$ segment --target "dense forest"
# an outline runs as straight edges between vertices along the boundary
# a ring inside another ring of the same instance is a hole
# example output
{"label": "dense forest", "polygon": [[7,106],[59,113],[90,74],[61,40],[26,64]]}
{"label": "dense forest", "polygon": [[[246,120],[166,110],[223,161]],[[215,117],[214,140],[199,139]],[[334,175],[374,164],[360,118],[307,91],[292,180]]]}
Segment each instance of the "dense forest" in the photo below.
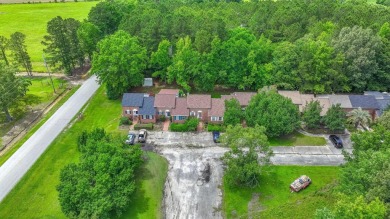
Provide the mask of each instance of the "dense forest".
{"label": "dense forest", "polygon": [[[176,83],[186,91],[196,90],[205,91],[213,90],[216,84],[239,90],[256,90],[267,85],[276,85],[281,89],[293,89],[308,93],[352,92],[358,93],[367,90],[390,91],[390,7],[386,6],[386,1],[382,1],[378,4],[357,0],[304,0],[236,2],[214,1],[180,1],[176,0],[156,1],[106,1],[98,3],[90,12],[87,20],[80,24],[87,37],[90,29],[94,37],[98,33],[105,37],[100,43],[96,42],[104,37],[95,37],[95,42],[86,42],[91,46],[86,54],[92,59],[92,71],[101,74],[103,69],[110,69],[109,74],[130,81],[144,75],[158,78],[169,83]],[[130,83],[105,81],[103,75],[98,75],[112,92],[118,94],[142,82],[138,79]],[[103,54],[119,54],[129,48],[137,48],[141,46],[140,54],[127,57],[115,56],[117,60],[93,61]],[[121,47],[113,42],[129,42]],[[131,63],[135,63],[143,67],[130,68]],[[129,77],[120,77],[127,72],[132,72]],[[119,66],[112,70],[112,65]],[[117,30],[122,34],[114,34]],[[80,43],[86,41],[80,38]]]}

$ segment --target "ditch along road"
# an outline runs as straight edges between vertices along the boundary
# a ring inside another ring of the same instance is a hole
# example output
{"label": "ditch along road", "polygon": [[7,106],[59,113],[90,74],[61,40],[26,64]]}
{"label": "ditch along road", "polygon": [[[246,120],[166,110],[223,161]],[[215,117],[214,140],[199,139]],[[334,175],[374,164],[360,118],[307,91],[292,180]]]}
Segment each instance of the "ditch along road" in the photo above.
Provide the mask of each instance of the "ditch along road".
{"label": "ditch along road", "polygon": [[[146,144],[153,145],[154,149],[168,160],[169,164],[168,176],[165,183],[163,209],[164,218],[180,219],[183,218],[189,219],[206,218],[222,219],[222,192],[220,188],[222,184],[223,169],[223,165],[220,159],[228,149],[217,144],[213,143],[211,133],[205,132],[196,134],[192,133],[156,132],[150,132]],[[304,165],[337,166],[345,162],[341,150],[333,148],[329,143],[325,146],[307,146],[285,147],[271,147],[274,153],[271,162],[276,165]],[[351,147],[345,150],[351,152]]]}
{"label": "ditch along road", "polygon": [[92,76],[86,80],[78,90],[53,114],[29,139],[0,167],[0,203],[24,175],[58,135],[59,135],[84,105],[89,100],[99,87],[96,76]]}

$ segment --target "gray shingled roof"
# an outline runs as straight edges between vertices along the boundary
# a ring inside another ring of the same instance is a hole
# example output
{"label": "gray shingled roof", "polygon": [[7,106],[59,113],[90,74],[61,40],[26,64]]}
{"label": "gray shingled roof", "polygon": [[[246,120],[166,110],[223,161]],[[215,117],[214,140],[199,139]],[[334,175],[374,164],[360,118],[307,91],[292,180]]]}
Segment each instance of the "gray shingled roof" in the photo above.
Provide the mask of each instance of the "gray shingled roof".
{"label": "gray shingled roof", "polygon": [[330,104],[333,105],[340,104],[341,106],[341,108],[353,108],[352,103],[351,105],[350,99],[348,95],[330,95],[329,98]]}
{"label": "gray shingled roof", "polygon": [[139,114],[142,115],[155,115],[156,113],[156,109],[154,107],[154,97],[144,97],[143,100],[143,105],[139,110]]}
{"label": "gray shingled roof", "polygon": [[376,99],[375,100],[375,96],[367,95],[349,95],[349,97],[351,104],[353,108],[357,108],[359,107],[367,109],[379,109],[379,106]]}
{"label": "gray shingled roof", "polygon": [[122,106],[133,107],[141,107],[143,105],[143,101],[144,95],[143,93],[124,93],[123,95],[122,102]]}
{"label": "gray shingled roof", "polygon": [[379,116],[383,114],[384,110],[389,106],[390,106],[390,99],[377,99],[377,101],[379,108]]}

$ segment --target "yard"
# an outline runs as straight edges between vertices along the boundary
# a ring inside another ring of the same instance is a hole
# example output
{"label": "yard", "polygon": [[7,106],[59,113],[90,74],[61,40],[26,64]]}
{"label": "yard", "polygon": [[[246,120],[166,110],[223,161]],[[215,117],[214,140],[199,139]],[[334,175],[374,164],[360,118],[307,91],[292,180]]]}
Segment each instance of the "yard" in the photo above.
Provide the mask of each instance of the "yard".
{"label": "yard", "polygon": [[39,71],[41,72],[46,71],[43,61],[42,56],[44,46],[40,43],[43,41],[43,37],[46,33],[47,22],[57,16],[61,16],[64,18],[69,18],[71,17],[81,21],[86,18],[87,18],[90,8],[98,3],[94,1],[92,2],[78,2],[56,3],[17,4],[0,5],[0,18],[1,22],[0,29],[0,35],[6,36],[8,38],[13,33],[17,31],[21,32],[26,35],[26,41],[27,49],[31,58],[33,67],[33,71]]}
{"label": "yard", "polygon": [[[52,144],[38,160],[12,191],[3,201],[0,206],[0,218],[65,218],[60,208],[56,187],[59,183],[59,174],[61,169],[66,165],[72,162],[77,162],[79,155],[76,144],[76,138],[82,130],[90,130],[96,127],[103,127],[108,131],[112,133],[123,134],[124,132],[118,131],[118,127],[121,110],[121,104],[119,100],[115,101],[111,101],[107,99],[104,88],[100,88],[88,104],[81,120],[77,120],[72,127],[61,133]],[[141,185],[135,194],[132,204],[124,216],[136,214],[141,218],[155,218],[159,216],[163,188],[167,169],[167,162],[162,158],[154,154],[148,154],[149,160],[141,171],[136,184]],[[141,203],[143,208],[138,208]]]}
{"label": "yard", "polygon": [[[335,194],[332,192],[338,177],[339,167],[309,166],[272,166],[270,173],[263,176],[259,187],[253,189],[235,188],[229,188],[224,183],[223,190],[224,195],[223,204],[223,208],[226,218],[246,218],[250,216],[253,218],[266,218],[275,219],[279,218],[283,219],[288,218],[313,218],[316,208],[322,208],[326,206],[332,208],[336,200]],[[295,179],[304,174],[309,176],[312,180],[312,184],[304,190],[298,193],[290,193],[289,186]],[[252,210],[248,212],[248,207]]]}
{"label": "yard", "polygon": [[302,134],[298,132],[294,132],[294,133],[289,135],[283,136],[276,138],[270,138],[269,140],[270,146],[322,146],[326,145],[326,140],[322,137],[317,137],[309,136]]}

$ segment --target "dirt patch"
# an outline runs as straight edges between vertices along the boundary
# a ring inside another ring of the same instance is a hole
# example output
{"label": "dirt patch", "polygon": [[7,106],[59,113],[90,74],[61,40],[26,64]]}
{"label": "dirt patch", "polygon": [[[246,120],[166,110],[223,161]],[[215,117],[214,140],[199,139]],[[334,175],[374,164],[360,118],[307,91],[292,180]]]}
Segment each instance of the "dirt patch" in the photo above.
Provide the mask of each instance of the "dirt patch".
{"label": "dirt patch", "polygon": [[248,217],[246,218],[251,219],[256,218],[260,218],[260,212],[266,209],[265,208],[265,207],[261,205],[259,200],[260,194],[258,193],[253,193],[250,202],[248,204]]}

